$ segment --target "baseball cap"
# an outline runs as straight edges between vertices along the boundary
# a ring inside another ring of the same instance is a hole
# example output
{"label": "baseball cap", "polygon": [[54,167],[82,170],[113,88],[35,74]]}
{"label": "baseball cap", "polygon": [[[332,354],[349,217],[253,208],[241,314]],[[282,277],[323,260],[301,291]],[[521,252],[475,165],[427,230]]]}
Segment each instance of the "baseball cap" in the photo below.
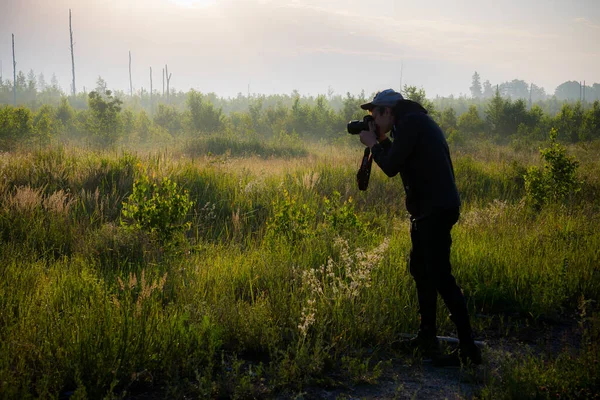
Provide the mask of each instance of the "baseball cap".
{"label": "baseball cap", "polygon": [[399,101],[404,100],[403,96],[399,93],[391,89],[387,89],[377,93],[371,102],[362,104],[360,107],[365,110],[370,110],[376,107],[381,106],[394,106]]}

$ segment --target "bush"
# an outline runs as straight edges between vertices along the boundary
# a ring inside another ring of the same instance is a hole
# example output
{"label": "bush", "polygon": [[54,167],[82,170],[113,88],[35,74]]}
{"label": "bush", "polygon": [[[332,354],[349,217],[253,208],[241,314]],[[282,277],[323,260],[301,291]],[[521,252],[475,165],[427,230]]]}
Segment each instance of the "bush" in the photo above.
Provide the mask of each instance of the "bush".
{"label": "bush", "polygon": [[176,232],[181,232],[189,228],[191,224],[185,221],[188,212],[194,203],[189,197],[187,190],[178,188],[176,183],[166,177],[159,183],[151,182],[147,175],[143,174],[140,178],[134,182],[132,194],[123,205],[122,220],[123,225],[146,231],[152,234],[157,234],[160,240],[170,240]]}
{"label": "bush", "polygon": [[315,235],[315,210],[305,203],[299,203],[296,198],[292,197],[288,191],[284,189],[282,196],[273,201],[273,214],[267,222],[267,236],[282,236],[294,241]]}
{"label": "bush", "polygon": [[13,107],[9,106],[0,108],[0,149],[5,150],[11,150],[15,148],[18,142],[24,141],[30,138],[34,131],[32,113],[29,108],[21,107]]}

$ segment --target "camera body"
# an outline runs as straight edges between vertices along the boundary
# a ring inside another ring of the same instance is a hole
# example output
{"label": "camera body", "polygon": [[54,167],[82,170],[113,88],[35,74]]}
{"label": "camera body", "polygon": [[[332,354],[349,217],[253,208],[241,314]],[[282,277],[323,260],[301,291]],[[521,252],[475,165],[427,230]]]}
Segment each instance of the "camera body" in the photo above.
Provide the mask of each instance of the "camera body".
{"label": "camera body", "polygon": [[354,135],[358,134],[362,131],[369,130],[369,122],[374,121],[374,119],[371,115],[367,115],[363,117],[363,120],[353,120],[348,122],[347,126],[347,130],[349,134],[353,134]]}

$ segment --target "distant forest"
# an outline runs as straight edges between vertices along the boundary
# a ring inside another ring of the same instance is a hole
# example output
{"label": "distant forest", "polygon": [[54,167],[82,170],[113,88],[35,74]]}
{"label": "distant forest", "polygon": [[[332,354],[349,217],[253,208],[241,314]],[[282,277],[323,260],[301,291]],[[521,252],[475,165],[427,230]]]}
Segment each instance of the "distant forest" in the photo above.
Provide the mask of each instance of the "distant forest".
{"label": "distant forest", "polygon": [[[131,94],[110,90],[106,81],[99,76],[94,89],[68,96],[62,91],[54,76],[48,85],[43,76],[30,71],[27,77],[22,73],[17,76],[16,107],[12,106],[14,93],[12,82],[3,80],[0,84],[0,150],[10,150],[33,142],[42,144],[75,140],[104,147],[122,144],[148,144],[197,137],[200,133],[250,137],[280,141],[306,139],[336,141],[345,136],[346,124],[349,120],[362,118],[365,113],[359,106],[374,94],[342,95],[332,92],[315,96],[304,96],[297,92],[276,95],[242,94],[232,98],[222,98],[213,93],[204,93],[191,89],[186,92],[174,90],[149,92],[143,89]],[[467,145],[482,140],[493,140],[500,143],[513,143],[518,146],[531,146],[532,141],[546,140],[553,129],[559,141],[572,143],[600,138],[600,106],[598,83],[584,89],[576,82],[567,82],[557,87],[553,96],[547,96],[541,88],[517,80],[492,87],[487,81],[481,86],[479,75],[474,73],[470,96],[428,98],[422,88],[404,85],[402,92],[405,97],[422,104],[441,126],[451,144],[457,146]]]}
{"label": "distant forest", "polygon": [[[476,71],[472,77],[472,83],[469,89],[470,96],[465,95],[430,98],[431,102],[439,111],[452,107],[458,115],[467,112],[471,104],[480,107],[483,101],[493,98],[497,90],[501,97],[513,100],[523,99],[529,108],[536,104],[547,114],[554,115],[559,112],[564,103],[581,101],[584,105],[591,104],[596,100],[600,100],[600,84],[584,85],[583,82],[567,81],[556,87],[553,94],[548,94],[543,87],[517,79],[493,85],[488,79],[484,81]],[[31,69],[26,75],[22,70],[18,72],[16,78],[16,104],[26,106],[34,111],[45,104],[58,106],[63,96],[68,96],[70,105],[77,110],[88,109],[88,92],[93,91],[101,93],[110,88],[107,82],[99,75],[95,87],[85,89],[74,96],[67,93],[60,86],[54,73],[49,83],[43,73],[37,74]],[[263,107],[282,105],[288,107],[292,106],[297,97],[302,104],[314,105],[319,97],[325,97],[329,106],[336,111],[342,110],[348,98],[355,97],[362,99],[371,98],[374,93],[346,94],[335,93],[331,88],[326,94],[314,96],[302,95],[297,89],[288,94],[265,95],[239,92],[236,97],[220,97],[215,93],[205,93],[206,98],[216,107],[226,114],[247,111],[250,103],[260,101]],[[126,91],[112,90],[114,96],[120,99],[125,107],[137,111],[143,110],[149,113],[159,104],[168,104],[174,106],[181,111],[186,107],[187,92],[171,88],[165,93],[164,83],[156,82],[152,95],[147,88],[142,87],[131,95]],[[0,76],[0,104],[13,104],[13,81]]]}

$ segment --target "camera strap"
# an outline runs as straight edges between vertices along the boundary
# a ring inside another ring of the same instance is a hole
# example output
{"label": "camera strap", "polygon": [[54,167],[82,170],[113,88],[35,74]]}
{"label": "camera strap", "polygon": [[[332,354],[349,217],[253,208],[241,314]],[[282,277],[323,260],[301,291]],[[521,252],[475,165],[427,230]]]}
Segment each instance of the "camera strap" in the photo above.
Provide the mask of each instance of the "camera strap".
{"label": "camera strap", "polygon": [[364,154],[361,163],[360,167],[357,173],[357,182],[359,190],[363,191],[367,190],[369,182],[370,175],[372,163],[373,159],[369,147],[365,147]]}

